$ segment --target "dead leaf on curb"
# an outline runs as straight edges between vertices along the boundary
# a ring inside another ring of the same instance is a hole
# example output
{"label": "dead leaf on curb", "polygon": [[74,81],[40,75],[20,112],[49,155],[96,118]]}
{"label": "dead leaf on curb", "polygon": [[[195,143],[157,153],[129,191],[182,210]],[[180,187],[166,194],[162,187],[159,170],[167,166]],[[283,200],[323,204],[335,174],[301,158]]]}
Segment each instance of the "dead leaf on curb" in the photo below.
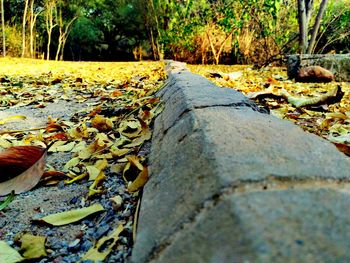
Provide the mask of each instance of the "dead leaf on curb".
{"label": "dead leaf on curb", "polygon": [[29,190],[33,188],[39,181],[41,177],[44,172],[45,166],[46,149],[41,147],[33,146],[16,146],[8,149],[0,153],[0,196],[6,195],[10,193],[14,190],[16,194],[24,192]]}

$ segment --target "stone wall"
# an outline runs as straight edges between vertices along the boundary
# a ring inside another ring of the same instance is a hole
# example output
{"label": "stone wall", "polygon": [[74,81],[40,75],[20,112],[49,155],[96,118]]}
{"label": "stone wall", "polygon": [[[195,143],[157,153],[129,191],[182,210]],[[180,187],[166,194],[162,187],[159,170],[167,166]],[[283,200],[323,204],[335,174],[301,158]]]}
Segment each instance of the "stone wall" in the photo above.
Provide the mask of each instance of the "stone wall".
{"label": "stone wall", "polygon": [[331,71],[335,76],[335,81],[339,81],[350,82],[350,54],[338,54],[334,55],[330,54],[320,55],[314,54],[312,55],[304,54],[302,55],[290,55],[288,58],[288,75],[291,79],[295,78],[298,72],[301,67],[305,67],[313,65],[318,65],[327,69]]}

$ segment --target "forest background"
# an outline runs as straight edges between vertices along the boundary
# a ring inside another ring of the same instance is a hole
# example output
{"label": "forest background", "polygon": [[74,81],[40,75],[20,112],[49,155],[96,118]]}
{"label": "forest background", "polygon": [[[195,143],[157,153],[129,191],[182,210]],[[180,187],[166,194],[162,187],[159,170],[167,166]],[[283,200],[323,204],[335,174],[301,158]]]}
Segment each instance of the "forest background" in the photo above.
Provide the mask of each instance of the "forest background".
{"label": "forest background", "polygon": [[[7,56],[79,61],[83,60],[108,61],[155,59],[168,58],[185,61],[189,63],[218,63],[233,64],[237,63],[262,65],[279,60],[286,54],[296,53],[300,47],[298,8],[298,0],[1,0],[2,28],[2,39],[1,54]],[[328,0],[314,46],[310,53],[350,53],[350,0]],[[317,17],[317,7],[308,17],[308,25],[312,26]],[[306,0],[305,3],[312,3],[319,7],[322,0]]]}

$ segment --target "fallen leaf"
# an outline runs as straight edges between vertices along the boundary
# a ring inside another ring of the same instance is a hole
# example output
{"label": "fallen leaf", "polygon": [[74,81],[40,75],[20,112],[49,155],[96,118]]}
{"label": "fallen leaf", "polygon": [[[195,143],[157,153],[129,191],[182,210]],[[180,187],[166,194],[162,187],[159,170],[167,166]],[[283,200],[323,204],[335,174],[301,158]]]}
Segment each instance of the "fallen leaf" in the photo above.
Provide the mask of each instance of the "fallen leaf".
{"label": "fallen leaf", "polygon": [[59,226],[68,224],[76,222],[90,215],[104,210],[103,206],[100,204],[93,204],[92,206],[72,210],[49,215],[34,221],[45,222],[54,226]]}
{"label": "fallen leaf", "polygon": [[148,180],[148,168],[146,167],[144,167],[142,171],[141,171],[137,177],[132,183],[128,185],[128,191],[130,192],[134,192],[138,190],[145,185]]}
{"label": "fallen leaf", "polygon": [[111,234],[98,240],[96,244],[91,248],[90,248],[87,252],[82,258],[82,260],[90,260],[94,262],[103,262],[106,258],[111,252],[112,250],[119,238],[119,235],[124,229],[123,225],[119,225]]}
{"label": "fallen leaf", "polygon": [[16,250],[11,247],[4,241],[1,241],[0,239],[0,262],[7,263],[12,263],[21,262],[25,260]]}
{"label": "fallen leaf", "polygon": [[12,116],[0,119],[0,125],[3,125],[14,120],[25,120],[26,118],[26,116],[18,115],[14,116]]}
{"label": "fallen leaf", "polygon": [[98,189],[98,187],[100,184],[106,177],[104,173],[104,172],[101,171],[95,179],[93,183],[89,188],[89,191],[88,196],[90,197],[94,195],[95,194],[100,193],[103,191],[100,189]]}
{"label": "fallen leaf", "polygon": [[64,169],[66,170],[70,169],[70,168],[75,166],[79,164],[80,160],[78,157],[75,157],[71,159],[64,165]]}
{"label": "fallen leaf", "polygon": [[67,141],[57,141],[55,142],[49,147],[48,152],[57,152],[57,148],[67,143],[65,142]]}
{"label": "fallen leaf", "polygon": [[350,156],[350,146],[346,144],[342,143],[338,143],[334,142],[333,143],[337,148],[340,151],[349,156]]}
{"label": "fallen leaf", "polygon": [[0,196],[6,195],[14,190],[16,194],[24,192],[29,190],[33,188],[39,181],[41,177],[44,172],[45,166],[46,149],[41,147],[33,146],[16,146],[8,149],[0,153]]}
{"label": "fallen leaf", "polygon": [[20,239],[21,245],[21,249],[23,252],[23,256],[27,259],[38,259],[47,256],[46,250],[45,247],[46,237],[42,236],[37,236],[26,233]]}
{"label": "fallen leaf", "polygon": [[81,180],[88,176],[88,175],[87,173],[83,173],[74,177],[70,180],[67,180],[66,179],[65,184],[70,184],[76,181]]}
{"label": "fallen leaf", "polygon": [[329,104],[337,103],[338,102],[343,98],[344,94],[342,91],[340,86],[337,86],[336,88],[332,90],[325,94],[318,96],[316,96],[309,98],[296,97],[291,95],[286,91],[283,91],[282,95],[287,98],[288,102],[294,106],[297,107],[301,107],[314,105]]}
{"label": "fallen leaf", "polygon": [[69,143],[62,145],[58,146],[56,149],[57,152],[69,152],[74,148],[75,144],[75,142],[69,142]]}
{"label": "fallen leaf", "polygon": [[15,192],[13,191],[11,191],[10,195],[8,195],[4,201],[0,202],[0,211],[4,209],[13,201],[15,194]]}
{"label": "fallen leaf", "polygon": [[140,158],[138,156],[132,155],[130,156],[125,157],[127,158],[127,159],[130,163],[132,165],[136,167],[140,170],[143,170],[144,167],[143,166],[140,162]]}
{"label": "fallen leaf", "polygon": [[96,115],[92,120],[91,123],[93,127],[97,129],[101,132],[109,131],[112,130],[113,126],[113,122],[108,118],[106,118],[100,115]]}

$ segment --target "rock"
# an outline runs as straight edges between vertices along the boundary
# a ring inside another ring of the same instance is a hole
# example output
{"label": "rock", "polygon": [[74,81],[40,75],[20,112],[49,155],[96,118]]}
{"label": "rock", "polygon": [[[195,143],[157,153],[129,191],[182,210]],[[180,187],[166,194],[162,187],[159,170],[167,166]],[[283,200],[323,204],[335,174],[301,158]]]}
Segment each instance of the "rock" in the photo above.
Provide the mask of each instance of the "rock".
{"label": "rock", "polygon": [[296,78],[298,73],[301,68],[317,65],[322,67],[332,72],[334,75],[336,81],[340,81],[350,82],[350,54],[301,54],[303,55],[297,54],[299,55],[292,55],[288,56],[288,77],[292,79]]}
{"label": "rock", "polygon": [[332,260],[342,262],[350,261],[350,256],[345,250],[349,245],[350,235],[348,230],[350,213],[345,212],[349,196],[346,191],[350,177],[350,159],[341,153],[328,141],[304,131],[290,122],[278,119],[270,115],[260,113],[252,103],[240,93],[217,87],[197,75],[189,73],[182,64],[170,64],[168,84],[160,93],[165,103],[165,110],[156,118],[150,157],[150,178],[144,189],[140,212],[137,236],[131,259],[133,263],[148,262],[286,262],[292,258],[299,262],[314,262]]}
{"label": "rock", "polygon": [[334,78],[334,76],[332,72],[319,66],[308,66],[310,67],[301,68],[298,73],[295,79],[296,81],[301,82],[331,82]]}

